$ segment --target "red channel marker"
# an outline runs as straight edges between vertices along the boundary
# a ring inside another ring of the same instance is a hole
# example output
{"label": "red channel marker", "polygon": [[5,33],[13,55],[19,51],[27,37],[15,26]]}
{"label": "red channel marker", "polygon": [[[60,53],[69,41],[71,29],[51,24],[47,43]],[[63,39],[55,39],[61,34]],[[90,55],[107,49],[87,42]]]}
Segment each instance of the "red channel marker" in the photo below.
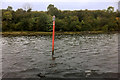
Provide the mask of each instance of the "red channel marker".
{"label": "red channel marker", "polygon": [[52,57],[53,59],[54,51],[54,41],[55,29],[55,16],[53,16],[53,28],[52,41]]}

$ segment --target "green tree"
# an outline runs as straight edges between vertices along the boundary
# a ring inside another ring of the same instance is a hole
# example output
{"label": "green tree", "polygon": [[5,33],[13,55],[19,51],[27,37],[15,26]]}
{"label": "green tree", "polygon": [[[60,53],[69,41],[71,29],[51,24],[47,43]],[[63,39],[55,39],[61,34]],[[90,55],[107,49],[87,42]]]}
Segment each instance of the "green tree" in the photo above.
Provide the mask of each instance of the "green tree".
{"label": "green tree", "polygon": [[12,25],[11,27],[12,21],[12,15],[11,11],[7,11],[3,13],[3,28],[2,26],[3,30],[3,31],[7,31],[7,30],[11,31],[12,29]]}
{"label": "green tree", "polygon": [[59,14],[59,10],[55,7],[53,7],[55,6],[51,4],[47,7],[48,13],[49,14],[52,16],[55,15],[57,18]]}
{"label": "green tree", "polygon": [[44,13],[40,13],[42,14],[38,17],[36,17],[36,31],[48,31],[48,29],[50,26],[49,25],[50,19],[48,15]]}
{"label": "green tree", "polygon": [[10,11],[12,11],[12,7],[10,6],[8,6],[7,10]]}
{"label": "green tree", "polygon": [[56,26],[55,30],[58,31],[65,31],[66,29],[64,20],[56,18]]}
{"label": "green tree", "polygon": [[107,11],[110,13],[114,12],[114,7],[110,6],[111,7],[108,7]]}
{"label": "green tree", "polygon": [[12,13],[10,11],[6,11],[5,13],[4,11],[3,18],[3,19],[8,20],[6,21],[12,20]]}

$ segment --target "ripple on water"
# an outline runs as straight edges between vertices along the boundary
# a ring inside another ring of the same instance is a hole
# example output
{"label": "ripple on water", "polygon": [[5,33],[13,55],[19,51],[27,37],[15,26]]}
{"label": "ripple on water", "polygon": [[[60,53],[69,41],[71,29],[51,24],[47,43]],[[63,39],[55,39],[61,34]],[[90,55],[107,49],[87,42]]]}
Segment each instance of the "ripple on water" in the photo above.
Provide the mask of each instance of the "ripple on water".
{"label": "ripple on water", "polygon": [[[2,41],[3,53],[3,60],[4,58],[3,65],[3,72],[7,74],[3,75],[5,77],[39,77],[36,75],[40,74],[40,73],[45,75],[45,77],[61,77],[65,78],[66,77],[70,78],[77,77],[110,77],[108,76],[112,74],[106,74],[109,73],[117,73],[118,69],[116,65],[118,64],[117,59],[118,61],[118,56],[117,58],[118,52],[117,39],[117,35],[109,34],[100,34],[92,35],[94,34],[91,34],[87,35],[68,35],[56,36],[55,43],[55,57],[57,57],[55,61],[51,60],[52,51],[52,36],[33,36],[9,37],[3,37]],[[14,72],[10,72],[10,68],[12,71]],[[98,70],[96,71],[91,71],[93,70]]]}

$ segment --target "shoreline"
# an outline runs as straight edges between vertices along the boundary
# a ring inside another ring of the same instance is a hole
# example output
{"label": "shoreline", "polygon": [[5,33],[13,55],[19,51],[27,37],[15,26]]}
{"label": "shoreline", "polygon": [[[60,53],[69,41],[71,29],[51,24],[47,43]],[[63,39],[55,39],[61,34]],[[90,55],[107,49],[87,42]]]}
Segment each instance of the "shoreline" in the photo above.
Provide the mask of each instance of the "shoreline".
{"label": "shoreline", "polygon": [[[39,32],[25,31],[20,32],[22,31],[13,31],[11,32],[0,32],[0,35],[5,36],[31,36],[44,35],[52,35],[52,32]],[[116,33],[120,33],[116,31],[112,32],[96,31],[82,31],[80,32],[55,32],[56,35],[68,35],[81,34],[105,34]]]}

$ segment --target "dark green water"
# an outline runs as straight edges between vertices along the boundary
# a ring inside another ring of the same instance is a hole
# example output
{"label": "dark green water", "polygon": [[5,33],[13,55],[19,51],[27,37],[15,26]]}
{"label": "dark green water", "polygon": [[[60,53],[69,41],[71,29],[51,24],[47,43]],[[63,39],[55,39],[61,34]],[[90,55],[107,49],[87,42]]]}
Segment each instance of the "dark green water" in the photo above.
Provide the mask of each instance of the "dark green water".
{"label": "dark green water", "polygon": [[2,42],[2,62],[3,78],[39,78],[38,74],[42,74],[46,77],[72,78],[93,77],[99,78],[100,77],[117,77],[117,75],[111,76],[112,75],[118,73],[118,34],[90,34],[88,35],[56,35],[55,38],[55,56],[58,57],[54,60],[55,61],[51,60],[51,56],[52,52],[51,53],[52,47],[52,36],[30,36],[4,37],[0,38]]}

